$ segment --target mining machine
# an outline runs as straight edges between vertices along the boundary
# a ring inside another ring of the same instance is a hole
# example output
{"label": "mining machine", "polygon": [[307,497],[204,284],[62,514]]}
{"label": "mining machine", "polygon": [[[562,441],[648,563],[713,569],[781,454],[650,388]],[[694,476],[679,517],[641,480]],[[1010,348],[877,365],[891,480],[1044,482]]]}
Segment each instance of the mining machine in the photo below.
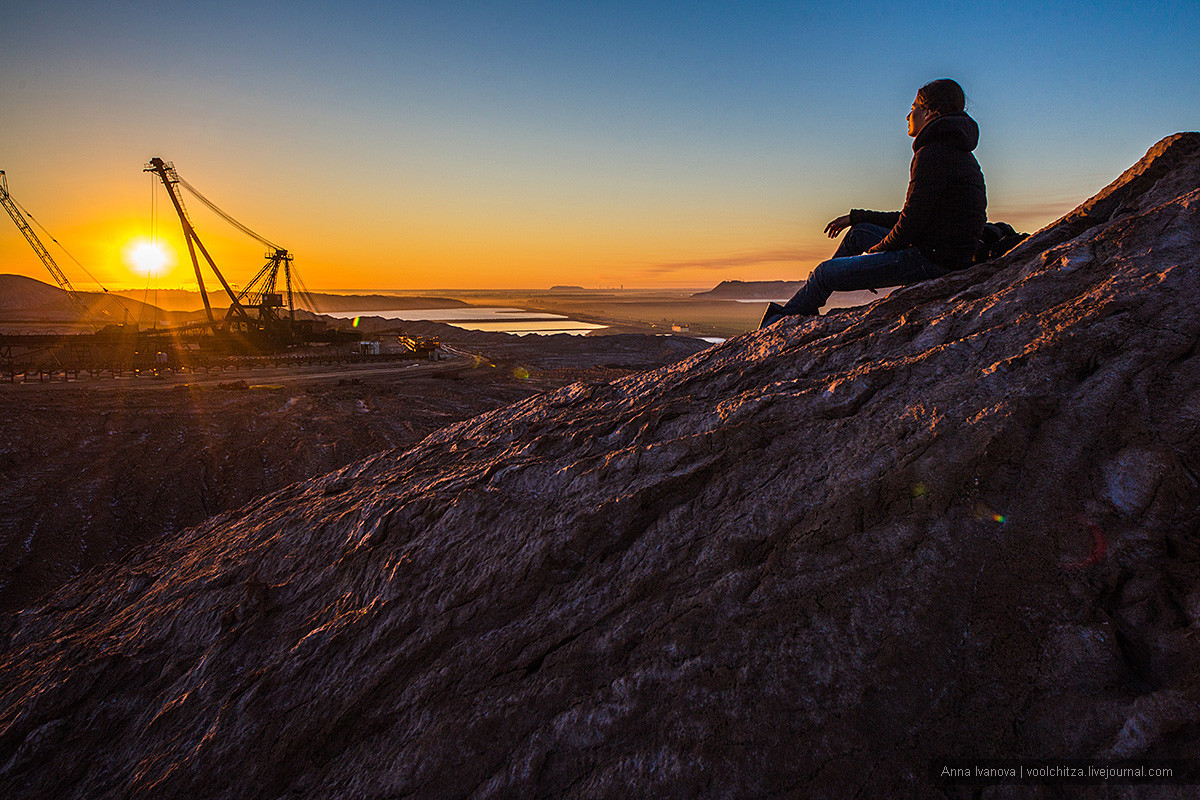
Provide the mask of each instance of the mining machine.
{"label": "mining machine", "polygon": [[[250,229],[222,210],[179,176],[172,164],[154,156],[143,171],[158,174],[179,217],[207,317],[207,323],[219,346],[232,352],[253,353],[277,352],[295,345],[319,342],[349,342],[361,339],[359,333],[327,329],[323,323],[313,320],[296,319],[293,282],[294,276],[293,257],[288,251]],[[199,237],[183,202],[180,186],[224,220],[268,249],[266,263],[240,292],[232,288]],[[208,296],[197,252],[202,256],[230,299],[230,305],[222,319],[216,318]]]}
{"label": "mining machine", "polygon": [[18,360],[45,360],[59,365],[65,362],[91,364],[101,358],[110,362],[128,361],[139,348],[137,323],[114,323],[105,318],[111,316],[107,310],[89,308],[31,226],[27,217],[33,218],[9,193],[6,173],[0,169],[0,202],[74,308],[80,313],[80,320],[91,328],[90,332],[73,334],[47,333],[0,333],[0,375],[12,375],[14,363]]}
{"label": "mining machine", "polygon": [[5,209],[61,289],[65,291],[72,305],[86,318],[90,318],[91,313],[70,282],[30,225],[20,207],[9,193],[5,171],[0,170],[0,203]]}

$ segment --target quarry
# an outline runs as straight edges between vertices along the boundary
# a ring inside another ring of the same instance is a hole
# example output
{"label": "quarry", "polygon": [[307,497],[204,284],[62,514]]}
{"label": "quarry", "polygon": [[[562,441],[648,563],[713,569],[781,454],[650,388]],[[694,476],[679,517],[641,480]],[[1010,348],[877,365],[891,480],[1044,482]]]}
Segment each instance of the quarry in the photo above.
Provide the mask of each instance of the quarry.
{"label": "quarry", "polygon": [[[280,469],[249,498],[193,491],[195,511],[166,537],[149,530],[103,557],[29,585],[0,620],[0,785],[9,798],[202,797],[1022,797],[1185,798],[1195,791],[1187,782],[1074,784],[1050,770],[1013,786],[1004,759],[1162,760],[1186,766],[1200,756],[1200,307],[1200,133],[1167,136],[1106,188],[999,259],[822,317],[787,319],[707,348],[662,337],[575,337],[614,341],[536,358],[508,340],[474,341],[482,373],[420,378],[447,416],[382,377],[308,396],[294,387],[155,391],[142,402],[176,424],[122,423],[153,438],[246,407],[238,436],[180,456],[254,478],[256,452]],[[69,387],[31,407],[29,431],[70,412]],[[6,447],[6,475],[56,468],[48,456],[21,462],[26,443]],[[56,552],[78,551],[88,523],[56,521]],[[79,418],[90,442],[118,423],[98,405]],[[4,499],[9,509],[37,501],[27,488]],[[111,474],[136,457],[131,444],[101,474]],[[471,402],[444,387],[479,381]],[[109,493],[100,483],[83,507]],[[49,438],[45,454],[70,448]],[[51,486],[70,484],[66,465]]]}

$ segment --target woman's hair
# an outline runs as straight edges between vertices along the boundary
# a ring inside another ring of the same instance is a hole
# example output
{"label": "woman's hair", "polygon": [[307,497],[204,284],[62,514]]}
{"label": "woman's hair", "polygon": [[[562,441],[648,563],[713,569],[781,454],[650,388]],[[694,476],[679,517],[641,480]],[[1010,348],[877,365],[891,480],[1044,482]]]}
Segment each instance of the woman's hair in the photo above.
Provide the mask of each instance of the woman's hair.
{"label": "woman's hair", "polygon": [[917,104],[928,110],[940,115],[962,112],[965,108],[965,95],[958,83],[950,79],[939,79],[926,84],[919,89],[916,96]]}

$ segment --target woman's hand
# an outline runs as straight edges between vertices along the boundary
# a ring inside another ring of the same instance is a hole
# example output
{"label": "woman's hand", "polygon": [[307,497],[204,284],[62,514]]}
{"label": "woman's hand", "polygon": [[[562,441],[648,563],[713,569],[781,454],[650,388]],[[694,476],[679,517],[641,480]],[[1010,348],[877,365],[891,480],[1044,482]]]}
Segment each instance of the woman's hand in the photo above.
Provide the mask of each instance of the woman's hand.
{"label": "woman's hand", "polygon": [[829,222],[825,228],[825,232],[830,238],[834,238],[840,234],[843,230],[851,225],[850,215],[843,215]]}

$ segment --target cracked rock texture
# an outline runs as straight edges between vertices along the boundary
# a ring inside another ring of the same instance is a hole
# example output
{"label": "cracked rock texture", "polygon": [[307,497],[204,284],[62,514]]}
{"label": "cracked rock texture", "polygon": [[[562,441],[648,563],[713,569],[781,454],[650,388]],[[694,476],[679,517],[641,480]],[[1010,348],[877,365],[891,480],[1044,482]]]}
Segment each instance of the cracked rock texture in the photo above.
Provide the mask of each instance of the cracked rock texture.
{"label": "cracked rock texture", "polygon": [[[933,757],[1200,757],[1200,303],[1200,133],[1170,136],[1098,196],[1001,259],[827,318],[786,320],[669,366],[606,383],[576,384],[442,429],[408,451],[382,454],[224,514],[107,572],[82,576],[36,607],[5,619],[0,660],[0,783],[7,798],[201,797],[972,797],[968,788],[933,786],[927,772]],[[1195,787],[987,787],[982,797],[1186,797]]]}

